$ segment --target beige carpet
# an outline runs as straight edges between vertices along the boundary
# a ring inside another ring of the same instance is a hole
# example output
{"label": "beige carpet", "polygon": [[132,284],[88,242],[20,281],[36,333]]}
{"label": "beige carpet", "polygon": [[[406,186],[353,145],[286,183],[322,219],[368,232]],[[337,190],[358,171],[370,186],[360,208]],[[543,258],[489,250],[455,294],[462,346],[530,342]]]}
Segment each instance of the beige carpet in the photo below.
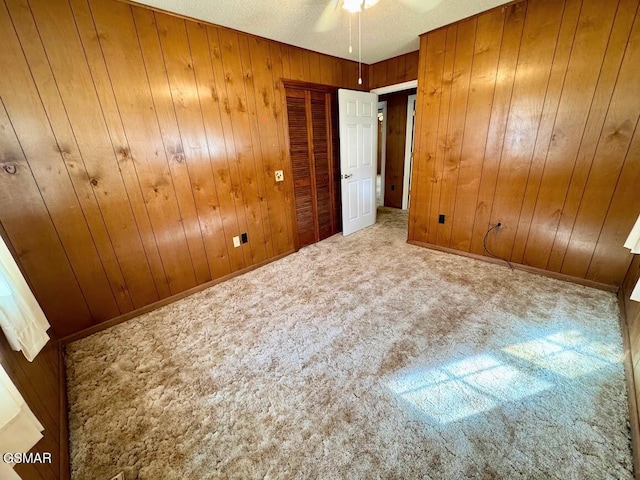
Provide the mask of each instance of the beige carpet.
{"label": "beige carpet", "polygon": [[127,479],[287,478],[326,479],[394,478],[398,479],[523,478],[581,479],[632,478],[627,403],[616,297],[608,293],[406,244],[407,217],[405,213],[381,208],[377,225],[348,237],[338,235],[260,269],[77,342],[67,347],[72,478],[102,480],[124,469]]}

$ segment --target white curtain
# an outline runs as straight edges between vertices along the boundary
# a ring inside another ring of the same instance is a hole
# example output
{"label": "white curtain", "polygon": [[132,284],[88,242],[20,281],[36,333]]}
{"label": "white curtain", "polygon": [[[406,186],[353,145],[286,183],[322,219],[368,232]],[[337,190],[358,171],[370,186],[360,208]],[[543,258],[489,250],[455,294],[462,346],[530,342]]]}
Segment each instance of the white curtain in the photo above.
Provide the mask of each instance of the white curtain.
{"label": "white curtain", "polygon": [[11,347],[17,351],[21,350],[28,360],[32,361],[49,339],[46,331],[50,326],[43,312],[29,288],[16,263],[3,240],[0,237],[0,325]]}
{"label": "white curtain", "polygon": [[[631,249],[631,253],[640,254],[640,214],[638,219],[633,227],[629,236],[626,242],[625,241],[624,247]],[[631,294],[631,299],[640,302],[640,280],[639,280]]]}
{"label": "white curtain", "polygon": [[0,460],[0,478],[10,480],[19,480],[19,476],[14,472],[12,463],[4,463],[4,453],[27,453],[42,437],[43,427],[24,401],[22,396],[13,384],[2,366],[0,366],[0,452],[3,456]]}

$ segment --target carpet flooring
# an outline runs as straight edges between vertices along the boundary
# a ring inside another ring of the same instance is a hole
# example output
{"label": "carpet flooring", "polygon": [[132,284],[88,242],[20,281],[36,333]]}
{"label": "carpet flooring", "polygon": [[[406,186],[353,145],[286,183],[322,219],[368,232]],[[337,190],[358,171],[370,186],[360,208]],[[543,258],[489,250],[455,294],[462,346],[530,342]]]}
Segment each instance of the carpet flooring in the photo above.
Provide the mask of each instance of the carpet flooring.
{"label": "carpet flooring", "polygon": [[338,235],[261,268],[66,346],[72,478],[102,480],[124,470],[127,479],[316,478],[460,479],[469,478],[632,479],[627,400],[617,302],[612,294],[458,256],[406,244],[407,213],[381,208],[376,225],[345,238]]}

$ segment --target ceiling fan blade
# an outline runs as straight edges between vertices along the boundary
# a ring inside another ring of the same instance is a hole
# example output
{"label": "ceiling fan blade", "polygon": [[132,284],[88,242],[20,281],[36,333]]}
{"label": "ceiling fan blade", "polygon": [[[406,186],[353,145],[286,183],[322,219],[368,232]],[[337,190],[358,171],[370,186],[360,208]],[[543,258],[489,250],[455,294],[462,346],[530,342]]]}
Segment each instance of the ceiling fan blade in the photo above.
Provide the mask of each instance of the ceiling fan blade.
{"label": "ceiling fan blade", "polygon": [[437,7],[444,0],[400,0],[403,4],[412,10],[417,12],[422,13],[429,11]]}
{"label": "ceiling fan blade", "polygon": [[341,13],[338,7],[339,0],[329,0],[329,1],[315,25],[314,30],[317,32],[325,32],[331,30],[337,26],[339,22]]}

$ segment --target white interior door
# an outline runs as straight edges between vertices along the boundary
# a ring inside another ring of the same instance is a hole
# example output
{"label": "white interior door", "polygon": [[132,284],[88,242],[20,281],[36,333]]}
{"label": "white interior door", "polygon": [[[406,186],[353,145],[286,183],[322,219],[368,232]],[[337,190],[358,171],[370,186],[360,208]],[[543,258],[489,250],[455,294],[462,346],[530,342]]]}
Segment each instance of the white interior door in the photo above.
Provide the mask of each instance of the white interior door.
{"label": "white interior door", "polygon": [[377,169],[377,94],[367,92],[339,89],[338,93],[339,107],[341,183],[342,203],[343,235],[347,235],[374,224],[376,219],[375,188]]}

